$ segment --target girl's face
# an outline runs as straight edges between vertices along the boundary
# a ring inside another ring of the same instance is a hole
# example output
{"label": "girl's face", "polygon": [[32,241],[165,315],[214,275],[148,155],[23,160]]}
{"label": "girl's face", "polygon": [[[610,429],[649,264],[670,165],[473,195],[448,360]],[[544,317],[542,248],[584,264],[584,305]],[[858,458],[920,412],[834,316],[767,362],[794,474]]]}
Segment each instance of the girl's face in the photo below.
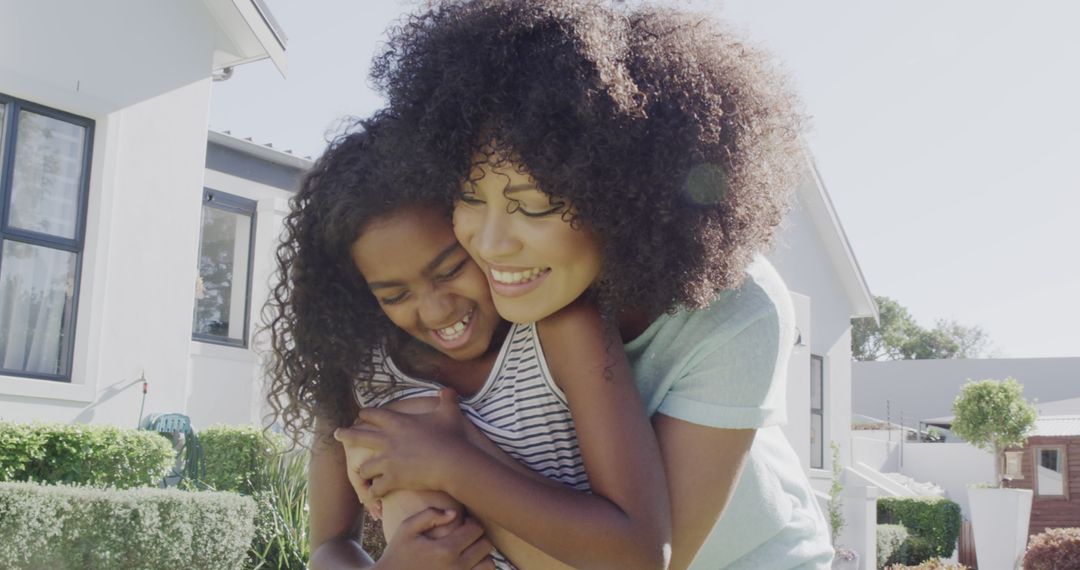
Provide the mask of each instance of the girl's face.
{"label": "girl's face", "polygon": [[454,231],[458,239],[484,272],[498,313],[505,319],[520,323],[539,321],[573,302],[596,280],[601,268],[601,249],[598,238],[588,229],[574,229],[562,216],[570,206],[540,191],[534,180],[517,165],[508,160],[497,166],[484,162],[477,165],[462,186],[462,192],[454,207]]}
{"label": "girl's face", "polygon": [[500,321],[493,305],[487,283],[481,271],[458,242],[442,210],[436,207],[419,206],[403,209],[370,223],[350,248],[351,257],[386,314],[394,324],[418,340],[456,360],[467,360],[479,357],[487,351]]}

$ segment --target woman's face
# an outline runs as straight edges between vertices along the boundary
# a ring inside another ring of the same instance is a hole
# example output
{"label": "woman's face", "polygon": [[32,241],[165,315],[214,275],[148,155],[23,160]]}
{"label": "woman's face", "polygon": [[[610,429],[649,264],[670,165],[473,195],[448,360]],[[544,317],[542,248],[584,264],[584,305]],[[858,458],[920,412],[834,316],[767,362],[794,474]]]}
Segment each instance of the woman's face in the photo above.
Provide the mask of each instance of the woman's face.
{"label": "woman's face", "polygon": [[505,319],[520,323],[539,321],[573,302],[596,280],[601,268],[601,249],[598,238],[588,229],[574,229],[562,216],[570,206],[540,191],[532,178],[514,163],[504,160],[498,167],[484,161],[478,164],[462,186],[462,192],[454,207],[454,231],[458,239],[486,275],[498,313]]}
{"label": "woman's face", "polygon": [[350,248],[351,257],[386,314],[394,324],[418,340],[456,360],[467,360],[479,357],[487,351],[500,321],[483,274],[459,243],[443,211],[438,207],[419,206],[400,210],[370,223]]}

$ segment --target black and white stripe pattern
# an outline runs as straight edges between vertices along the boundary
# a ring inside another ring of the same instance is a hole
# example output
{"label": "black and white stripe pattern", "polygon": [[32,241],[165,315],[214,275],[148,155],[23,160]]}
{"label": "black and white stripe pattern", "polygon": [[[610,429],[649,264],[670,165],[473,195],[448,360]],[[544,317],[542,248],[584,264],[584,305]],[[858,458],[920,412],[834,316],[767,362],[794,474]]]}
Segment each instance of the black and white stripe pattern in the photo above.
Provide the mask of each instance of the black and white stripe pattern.
{"label": "black and white stripe pattern", "polygon": [[[564,395],[551,378],[537,334],[535,324],[515,324],[507,335],[497,360],[484,385],[475,395],[461,400],[460,406],[464,414],[488,437],[505,452],[534,471],[578,490],[586,491],[590,489],[569,408]],[[363,406],[379,406],[414,397],[431,396],[442,387],[435,383],[413,378],[405,374],[388,358],[376,358],[376,367],[384,372],[375,375],[371,384],[389,386],[393,377],[394,389],[358,394]],[[513,568],[498,554],[495,565],[500,568]]]}

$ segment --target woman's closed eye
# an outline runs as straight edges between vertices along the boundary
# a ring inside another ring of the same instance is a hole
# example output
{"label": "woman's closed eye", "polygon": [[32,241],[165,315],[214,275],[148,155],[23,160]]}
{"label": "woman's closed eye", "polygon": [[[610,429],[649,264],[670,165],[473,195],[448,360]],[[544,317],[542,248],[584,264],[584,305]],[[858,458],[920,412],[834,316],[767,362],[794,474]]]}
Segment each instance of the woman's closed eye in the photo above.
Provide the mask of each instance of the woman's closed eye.
{"label": "woman's closed eye", "polygon": [[538,218],[548,216],[565,211],[565,204],[554,200],[545,208],[536,208],[535,205],[530,205],[518,200],[511,200],[508,209],[508,213],[520,212],[523,216]]}
{"label": "woman's closed eye", "polygon": [[462,192],[457,196],[458,201],[470,206],[484,204],[485,202],[474,192]]}

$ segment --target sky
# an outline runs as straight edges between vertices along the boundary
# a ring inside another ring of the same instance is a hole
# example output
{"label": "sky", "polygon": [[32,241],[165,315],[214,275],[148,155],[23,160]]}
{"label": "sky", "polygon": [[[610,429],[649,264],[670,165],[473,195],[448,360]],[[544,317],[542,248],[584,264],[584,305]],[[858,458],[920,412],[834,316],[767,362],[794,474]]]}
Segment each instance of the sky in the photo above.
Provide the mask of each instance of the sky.
{"label": "sky", "polygon": [[[951,319],[986,330],[999,357],[1080,357],[1080,183],[1080,33],[1080,3],[1067,0],[1016,3],[1008,0],[913,0],[885,2],[858,0],[732,0],[716,2],[686,0],[671,3],[712,13],[756,45],[770,52],[791,79],[810,121],[806,139],[872,294],[891,297],[907,307],[921,325],[931,327],[937,319]],[[240,66],[230,80],[213,85],[210,127],[315,158],[344,117],[368,115],[385,103],[367,81],[370,60],[382,44],[386,28],[418,4],[400,0],[265,0],[288,36],[286,79],[267,61]]]}

